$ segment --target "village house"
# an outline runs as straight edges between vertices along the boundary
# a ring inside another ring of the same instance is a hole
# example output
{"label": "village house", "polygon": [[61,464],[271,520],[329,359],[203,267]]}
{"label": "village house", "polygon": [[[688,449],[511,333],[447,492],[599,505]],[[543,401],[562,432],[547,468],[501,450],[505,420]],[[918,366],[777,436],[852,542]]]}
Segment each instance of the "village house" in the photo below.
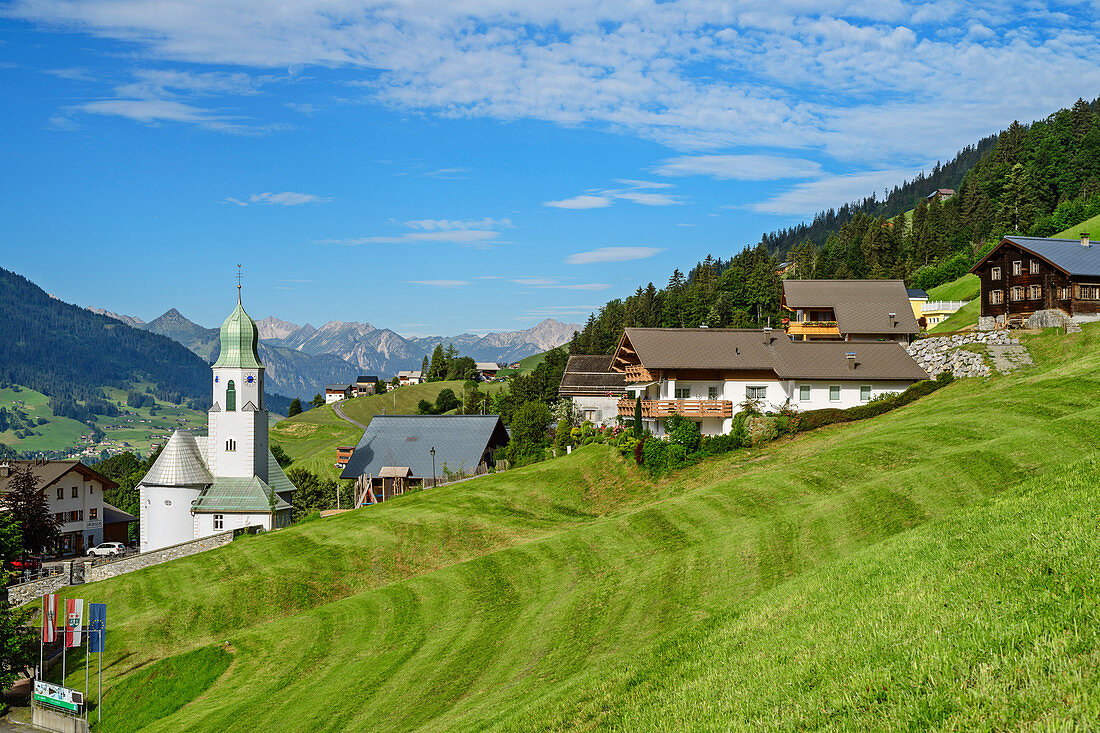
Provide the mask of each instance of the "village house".
{"label": "village house", "polygon": [[791,313],[791,318],[785,319],[784,328],[790,339],[801,341],[838,340],[855,342],[890,341],[907,344],[921,331],[905,283],[900,280],[799,280],[783,280],[782,307]]}
{"label": "village house", "polygon": [[328,404],[351,398],[354,394],[355,385],[349,384],[327,384],[325,387],[325,403]]}
{"label": "village house", "polygon": [[750,402],[762,410],[777,410],[787,404],[799,410],[854,407],[884,394],[900,392],[911,384],[929,378],[900,344],[895,341],[854,343],[834,340],[795,342],[772,330],[627,328],[616,349],[610,368],[625,375],[628,395],[617,404],[620,418],[633,419],[637,395],[641,397],[644,426],[658,436],[665,434],[664,420],[675,413],[695,421],[704,435],[727,434],[732,428],[732,417]]}
{"label": "village house", "polygon": [[359,375],[353,386],[353,396],[361,396],[372,395],[377,392],[377,386],[379,379],[377,376],[365,375]]}
{"label": "village house", "polygon": [[968,303],[970,301],[930,301],[921,304],[921,311],[924,322],[924,327],[929,330],[941,323]]}
{"label": "village house", "polygon": [[930,202],[934,200],[940,202],[942,202],[950,198],[957,193],[954,189],[943,188],[935,190],[926,196],[926,200]]}
{"label": "village house", "polygon": [[929,296],[927,292],[921,289],[915,288],[907,288],[907,295],[913,311],[915,318],[919,321],[922,316],[922,312],[923,304],[929,301]]}
{"label": "village house", "polygon": [[375,415],[369,423],[341,475],[342,479],[357,480],[357,501],[367,503],[382,501],[409,489],[434,484],[433,479],[441,480],[484,472],[495,465],[494,451],[508,443],[509,435],[498,415]]}
{"label": "village house", "polygon": [[475,369],[483,379],[488,380],[495,379],[501,368],[499,364],[492,362],[476,362]]}
{"label": "village house", "polygon": [[1063,317],[1078,322],[1100,320],[1100,247],[1092,244],[1088,233],[1082,233],[1079,240],[1027,237],[1006,235],[997,246],[970,270],[981,278],[981,304],[979,327],[986,330],[1011,324],[1022,325],[1037,313],[1048,312],[1060,323]]}
{"label": "village house", "polygon": [[342,446],[336,448],[336,458],[335,467],[343,469],[347,464],[355,450],[355,446]]}
{"label": "village house", "polygon": [[420,384],[424,382],[424,378],[421,370],[402,370],[397,373],[398,384],[399,386]]}
{"label": "village house", "polygon": [[612,356],[594,355],[571,355],[568,359],[559,388],[559,395],[571,400],[583,416],[583,419],[598,426],[610,425],[616,423],[619,413],[618,404],[625,394],[627,385],[623,372],[611,370]]}
{"label": "village house", "polygon": [[48,501],[50,509],[58,523],[61,534],[58,548],[45,548],[58,550],[63,554],[82,554],[88,549],[106,541],[128,542],[128,525],[138,519],[104,502],[103,495],[104,490],[117,488],[117,484],[77,460],[11,460],[0,463],[0,494],[7,493],[13,473],[29,468],[38,481],[37,485]]}

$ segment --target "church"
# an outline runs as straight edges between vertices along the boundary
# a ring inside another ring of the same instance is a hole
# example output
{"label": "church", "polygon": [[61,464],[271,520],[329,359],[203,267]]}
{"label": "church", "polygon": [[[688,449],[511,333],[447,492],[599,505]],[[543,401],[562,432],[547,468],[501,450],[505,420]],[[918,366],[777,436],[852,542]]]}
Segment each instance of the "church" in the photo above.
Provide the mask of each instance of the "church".
{"label": "church", "polygon": [[258,356],[258,327],[242,306],[238,284],[238,304],[220,328],[220,355],[212,367],[212,405],[209,410],[208,436],[197,436],[186,430],[176,430],[140,484],[140,550],[145,552],[247,526],[261,526],[266,530],[287,526],[291,523],[292,498],[295,488],[270,453],[268,439],[268,413],[264,404],[264,367]]}

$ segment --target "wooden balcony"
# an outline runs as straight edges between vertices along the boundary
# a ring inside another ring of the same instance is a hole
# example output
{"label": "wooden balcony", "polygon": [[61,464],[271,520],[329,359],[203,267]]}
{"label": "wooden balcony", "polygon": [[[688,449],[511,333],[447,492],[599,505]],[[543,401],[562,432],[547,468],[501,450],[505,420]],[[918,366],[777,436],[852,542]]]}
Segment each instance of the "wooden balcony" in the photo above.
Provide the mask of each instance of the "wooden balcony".
{"label": "wooden balcony", "polygon": [[[680,415],[692,418],[731,418],[734,413],[734,405],[732,401],[722,400],[698,400],[683,399],[679,400],[642,400],[642,419],[652,419],[668,417],[672,415]],[[634,418],[635,401],[630,399],[623,399],[618,402],[618,409],[620,417],[629,418]]]}
{"label": "wooden balcony", "polygon": [[653,373],[641,365],[628,365],[625,370],[626,383],[647,383],[657,381]]}
{"label": "wooden balcony", "polygon": [[786,325],[786,332],[790,336],[840,337],[840,334],[837,322],[833,321],[800,322],[796,321],[792,321]]}

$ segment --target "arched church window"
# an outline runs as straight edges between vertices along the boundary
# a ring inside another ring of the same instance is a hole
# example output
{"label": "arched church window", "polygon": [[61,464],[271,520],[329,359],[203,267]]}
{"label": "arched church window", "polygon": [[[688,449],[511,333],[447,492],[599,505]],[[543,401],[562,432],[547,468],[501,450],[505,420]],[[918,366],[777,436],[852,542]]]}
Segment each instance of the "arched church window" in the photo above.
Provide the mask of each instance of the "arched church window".
{"label": "arched church window", "polygon": [[236,449],[236,444],[234,439],[231,438],[226,441],[226,452],[234,452]]}
{"label": "arched church window", "polygon": [[233,380],[229,380],[226,389],[226,411],[235,411],[236,407],[236,397],[235,384]]}

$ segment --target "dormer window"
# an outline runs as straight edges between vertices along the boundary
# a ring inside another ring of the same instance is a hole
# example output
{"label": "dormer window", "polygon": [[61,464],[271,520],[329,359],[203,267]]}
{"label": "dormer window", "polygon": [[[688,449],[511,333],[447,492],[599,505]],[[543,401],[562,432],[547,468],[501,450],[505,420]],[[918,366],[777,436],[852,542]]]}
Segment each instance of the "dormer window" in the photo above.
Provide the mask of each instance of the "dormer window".
{"label": "dormer window", "polygon": [[236,411],[236,397],[235,384],[233,380],[229,380],[226,389],[226,411]]}

